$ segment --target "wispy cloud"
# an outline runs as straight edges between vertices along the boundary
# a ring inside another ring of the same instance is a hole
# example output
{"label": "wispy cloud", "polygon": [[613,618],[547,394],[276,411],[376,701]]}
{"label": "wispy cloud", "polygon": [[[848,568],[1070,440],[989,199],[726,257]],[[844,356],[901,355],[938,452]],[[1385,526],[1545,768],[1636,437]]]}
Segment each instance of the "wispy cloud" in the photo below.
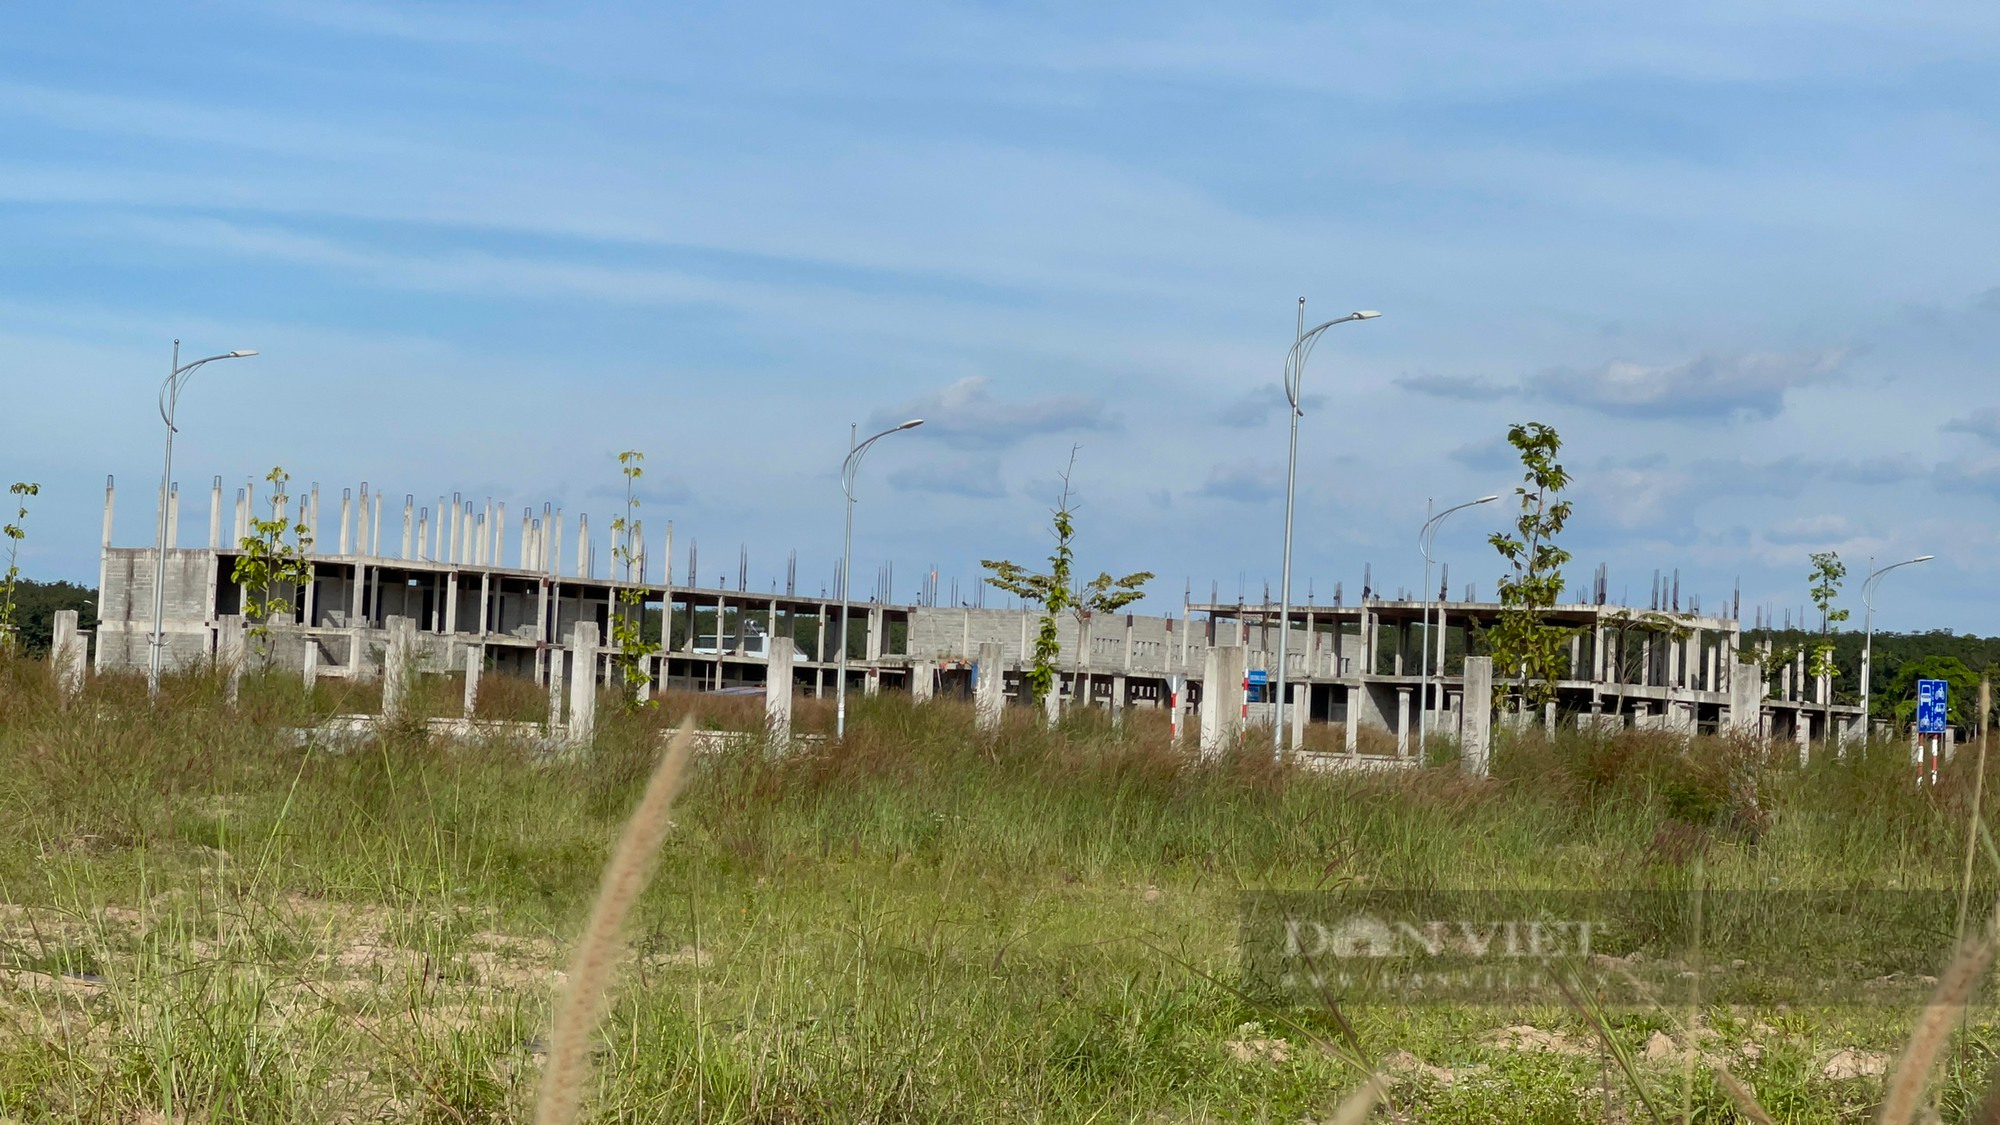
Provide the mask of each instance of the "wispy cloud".
{"label": "wispy cloud", "polygon": [[1839,349],[1799,353],[1754,353],[1726,356],[1705,355],[1678,364],[1652,365],[1616,360],[1588,370],[1556,370],[1532,377],[1527,390],[1545,401],[1566,401],[1607,414],[1629,417],[1660,417],[1711,419],[1735,415],[1770,418],[1782,411],[1786,394],[1795,389],[1829,382],[1837,378],[1848,353]]}
{"label": "wispy cloud", "polygon": [[1401,376],[1395,380],[1396,385],[1416,393],[1470,401],[1492,401],[1519,394],[1519,385],[1501,383],[1478,377],[1431,374]]}
{"label": "wispy cloud", "polygon": [[[1223,426],[1235,429],[1253,429],[1264,425],[1274,418],[1284,419],[1288,402],[1281,384],[1271,383],[1247,392],[1224,406],[1213,415],[1213,420]],[[1325,395],[1307,394],[1302,397],[1302,407],[1309,412],[1318,410],[1328,401]]]}
{"label": "wispy cloud", "polygon": [[876,411],[870,425],[887,428],[909,418],[922,418],[925,424],[916,434],[961,450],[999,450],[1011,448],[1033,437],[1056,434],[1115,430],[1116,423],[1100,399],[1067,395],[1021,400],[1004,400],[992,395],[987,376],[967,376],[933,393],[913,398],[891,409]]}
{"label": "wispy cloud", "polygon": [[969,457],[929,462],[896,470],[888,476],[889,483],[899,491],[982,499],[1000,498],[1007,495],[997,460],[989,457]]}
{"label": "wispy cloud", "polygon": [[1285,484],[1283,464],[1247,460],[1218,464],[1212,467],[1205,482],[1197,491],[1197,495],[1208,498],[1247,503],[1263,503],[1284,495]]}
{"label": "wispy cloud", "polygon": [[1984,407],[1946,422],[1942,428],[1947,431],[1970,434],[1991,445],[2000,445],[2000,408]]}

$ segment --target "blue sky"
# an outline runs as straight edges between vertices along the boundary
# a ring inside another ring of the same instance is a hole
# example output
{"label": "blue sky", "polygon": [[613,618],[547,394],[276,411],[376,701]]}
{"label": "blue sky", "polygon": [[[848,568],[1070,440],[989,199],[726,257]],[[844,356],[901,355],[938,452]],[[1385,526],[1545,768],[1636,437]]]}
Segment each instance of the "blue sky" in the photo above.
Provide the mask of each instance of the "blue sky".
{"label": "blue sky", "polygon": [[[803,589],[826,584],[840,548],[839,465],[850,424],[932,419],[869,455],[857,510],[857,587],[889,559],[903,600],[932,565],[968,592],[982,557],[1040,558],[1055,478],[1075,444],[1085,567],[1159,572],[1150,607],[1277,584],[1285,443],[1279,376],[1300,295],[1315,319],[1375,307],[1383,318],[1331,329],[1307,372],[1296,571],[1300,588],[1416,587],[1424,506],[1509,489],[1519,475],[1499,441],[1511,421],[1556,425],[1574,478],[1575,586],[1603,561],[1613,594],[1644,603],[1657,568],[1715,607],[1740,579],[1745,605],[1803,606],[1808,552],[1835,548],[1854,566],[1930,551],[1940,559],[1885,583],[1878,624],[2000,632],[1993,598],[2000,472],[2000,238],[1991,201],[2000,166],[2000,11],[1984,5],[1709,5],[1129,6],[367,4],[337,2],[37,5],[0,34],[0,478],[40,480],[24,562],[29,575],[94,580],[102,478],[119,478],[118,541],[149,543],[161,426],[152,404],[175,336],[190,355],[256,347],[259,358],[206,368],[185,395],[176,476],[196,498],[279,464],[333,496],[362,482],[427,505],[441,492],[612,515],[619,449],[645,450],[648,530],[675,520],[679,577],[693,536],[709,583],[748,549],[752,586],[768,589],[796,548]],[[1455,587],[1493,591],[1495,507],[1457,516],[1439,541]],[[186,503],[183,540],[205,537],[205,511]]]}

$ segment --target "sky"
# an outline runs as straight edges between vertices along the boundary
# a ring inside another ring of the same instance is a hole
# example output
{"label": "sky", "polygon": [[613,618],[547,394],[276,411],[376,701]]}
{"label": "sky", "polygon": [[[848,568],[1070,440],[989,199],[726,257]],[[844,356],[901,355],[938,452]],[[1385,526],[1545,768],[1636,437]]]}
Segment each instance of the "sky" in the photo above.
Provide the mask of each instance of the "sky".
{"label": "sky", "polygon": [[1494,492],[1508,500],[1452,515],[1436,541],[1454,593],[1491,597],[1502,564],[1485,537],[1505,526],[1522,471],[1504,436],[1519,421],[1555,426],[1571,483],[1571,592],[1604,563],[1612,599],[1647,605],[1655,572],[1678,573],[1683,600],[1802,613],[1811,552],[1838,551],[1856,626],[1867,562],[1937,555],[1882,582],[1877,627],[1999,633],[2000,363],[2000,8],[1975,4],[895,5],[230,2],[31,5],[0,31],[0,481],[36,480],[20,561],[28,577],[95,582],[104,477],[117,478],[116,542],[150,545],[164,429],[155,402],[177,338],[184,358],[255,348],[259,356],[202,367],[180,400],[174,474],[184,489],[181,542],[205,541],[210,478],[234,488],[278,465],[328,498],[361,486],[431,507],[439,494],[588,513],[601,529],[623,504],[617,452],[645,452],[640,513],[657,551],[672,519],[678,582],[696,543],[702,583],[782,584],[793,551],[802,593],[829,587],[842,543],[840,464],[851,438],[920,415],[926,426],[881,440],[860,469],[854,518],[856,591],[889,562],[901,602],[931,573],[969,600],[984,558],[1042,560],[1065,465],[1078,503],[1078,566],[1156,573],[1144,609],[1279,592],[1288,429],[1280,378],[1303,296],[1310,323],[1366,308],[1384,315],[1328,329],[1306,367],[1297,474],[1296,598],[1419,588],[1424,512]]}

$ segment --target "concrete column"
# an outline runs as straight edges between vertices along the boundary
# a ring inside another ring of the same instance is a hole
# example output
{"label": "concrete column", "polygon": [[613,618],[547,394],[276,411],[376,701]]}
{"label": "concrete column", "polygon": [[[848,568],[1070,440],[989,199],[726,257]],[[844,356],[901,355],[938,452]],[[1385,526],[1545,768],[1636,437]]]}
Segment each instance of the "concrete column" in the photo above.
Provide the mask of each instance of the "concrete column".
{"label": "concrete column", "polygon": [[1396,752],[1399,759],[1409,759],[1411,744],[1411,723],[1412,687],[1398,687],[1397,692],[1398,708],[1396,724]]}
{"label": "concrete column", "polygon": [[588,744],[594,736],[594,721],[597,692],[597,679],[595,675],[599,645],[599,630],[595,621],[579,621],[575,627],[572,647],[575,663],[570,683],[568,735],[571,741],[578,744]]}
{"label": "concrete column", "polygon": [[382,716],[384,720],[394,720],[400,717],[406,708],[410,688],[414,679],[413,655],[415,624],[411,619],[393,615],[385,621],[388,635],[385,651],[382,687]]}
{"label": "concrete column", "polygon": [[[212,485],[209,527],[209,549],[214,550],[220,548],[221,520],[221,499],[222,495],[221,476],[215,476]],[[314,508],[313,529],[311,533],[316,539],[317,533],[317,487],[314,486],[312,497]],[[316,546],[312,553],[318,553]]]}
{"label": "concrete column", "polygon": [[995,641],[979,644],[973,669],[974,683],[975,728],[984,732],[996,731],[1000,725],[1004,700],[1003,645]]}
{"label": "concrete column", "polygon": [[1044,712],[1044,722],[1051,727],[1055,726],[1059,720],[1061,711],[1061,697],[1064,677],[1058,672],[1052,680],[1049,690],[1041,700]]}
{"label": "concrete column", "polygon": [[248,649],[244,617],[237,615],[228,615],[218,618],[217,661],[226,677],[226,699],[232,707],[238,701],[242,676],[247,663]]}
{"label": "concrete column", "polygon": [[866,668],[864,683],[864,695],[871,696],[878,694],[880,687],[880,670],[879,663],[883,652],[885,636],[885,616],[881,606],[870,606],[867,617]]}
{"label": "concrete column", "polygon": [[316,639],[308,635],[305,639],[302,674],[303,691],[310,695],[316,684],[319,665],[319,646]]}
{"label": "concrete column", "polygon": [[1557,713],[1555,701],[1551,700],[1545,703],[1543,709],[1543,722],[1545,733],[1552,737],[1555,733]]}
{"label": "concrete column", "polygon": [[[341,503],[340,530],[338,540],[338,553],[343,556],[351,554],[352,510],[353,499],[351,490],[344,488]],[[239,496],[238,513],[238,521],[240,522],[241,505]]]}
{"label": "concrete column", "polygon": [[1311,703],[1311,686],[1307,683],[1288,683],[1290,703],[1290,724],[1289,747],[1293,750],[1298,750],[1303,746]]}
{"label": "concrete column", "polygon": [[1461,768],[1467,775],[1482,778],[1490,775],[1493,670],[1491,657],[1467,657],[1465,662],[1461,720],[1460,725]]}
{"label": "concrete column", "polygon": [[60,695],[66,700],[72,700],[80,694],[84,685],[88,643],[79,630],[79,612],[74,610],[62,610],[55,613],[50,664],[54,680]]}
{"label": "concrete column", "polygon": [[479,615],[476,633],[483,635],[490,631],[492,589],[490,572],[482,572],[480,578]]}
{"label": "concrete column", "polygon": [[[1111,696],[1109,702],[1114,728],[1122,727],[1124,711],[1126,707],[1128,691],[1128,678],[1123,672],[1112,675]],[[1128,632],[1128,657],[1129,655],[1129,630]]]}
{"label": "concrete column", "polygon": [[1248,661],[1248,647],[1241,645],[1210,647],[1205,663],[1202,687],[1200,753],[1206,758],[1215,758],[1237,742],[1243,728],[1243,712],[1247,699],[1245,685]]}
{"label": "concrete column", "polygon": [[1802,768],[1809,765],[1811,721],[1809,712],[1803,707],[1795,709],[1794,734],[1797,746],[1798,763]]}
{"label": "concrete column", "polygon": [[1753,663],[1738,662],[1734,665],[1730,679],[1729,703],[1725,716],[1725,728],[1733,735],[1762,741],[1761,710],[1764,683],[1759,666]]}
{"label": "concrete column", "polygon": [[465,651],[465,671],[462,709],[464,717],[468,719],[473,718],[476,712],[480,677],[482,673],[486,647],[482,645],[467,645]]}
{"label": "concrete column", "polygon": [[930,701],[934,693],[936,670],[936,662],[928,660],[919,660],[912,665],[910,673],[910,689],[913,703],[922,704]]}
{"label": "concrete column", "polygon": [[783,637],[771,636],[767,642],[767,661],[765,699],[767,733],[772,744],[779,748],[789,747],[791,739],[794,667],[795,652],[789,636]]}
{"label": "concrete column", "polygon": [[551,739],[557,738],[562,730],[564,714],[563,702],[565,697],[565,666],[566,650],[558,643],[549,649],[547,655],[547,679],[548,699],[547,728]]}
{"label": "concrete column", "polygon": [[1342,688],[1345,705],[1344,735],[1343,740],[1345,753],[1350,757],[1358,755],[1358,737],[1361,696],[1366,689],[1357,681],[1349,683]]}

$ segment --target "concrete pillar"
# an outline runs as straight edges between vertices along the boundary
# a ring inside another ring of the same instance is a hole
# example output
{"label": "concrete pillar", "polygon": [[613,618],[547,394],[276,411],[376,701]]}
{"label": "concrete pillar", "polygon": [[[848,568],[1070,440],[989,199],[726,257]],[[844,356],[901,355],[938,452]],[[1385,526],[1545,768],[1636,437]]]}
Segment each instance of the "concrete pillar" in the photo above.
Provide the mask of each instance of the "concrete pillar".
{"label": "concrete pillar", "polygon": [[996,642],[980,643],[973,668],[975,715],[975,728],[984,732],[996,731],[1000,725],[1004,700],[1003,645]]}
{"label": "concrete pillar", "polygon": [[1296,751],[1303,746],[1311,704],[1311,686],[1307,683],[1288,683],[1289,707],[1289,748]]}
{"label": "concrete pillar", "polygon": [[317,639],[307,635],[305,639],[302,674],[303,691],[309,696],[315,687],[319,665],[319,647]]}
{"label": "concrete pillar", "polygon": [[247,662],[248,648],[244,617],[237,615],[228,615],[218,618],[217,661],[226,677],[226,699],[232,706],[238,701],[242,676]]}
{"label": "concrete pillar", "polygon": [[1351,682],[1342,688],[1345,702],[1345,713],[1343,743],[1343,749],[1348,756],[1352,757],[1358,754],[1358,737],[1361,696],[1367,689],[1357,682]]}
{"label": "concrete pillar", "polygon": [[1245,678],[1247,674],[1248,650],[1243,644],[1211,647],[1206,658],[1202,685],[1200,751],[1205,758],[1215,758],[1237,742],[1243,728],[1243,710],[1246,704]]}
{"label": "concrete pillar", "polygon": [[1052,728],[1059,720],[1061,711],[1063,676],[1058,672],[1052,680],[1049,690],[1043,697],[1041,701],[1043,707],[1045,723]]}
{"label": "concrete pillar", "polygon": [[767,659],[765,700],[767,733],[772,744],[781,748],[790,746],[791,736],[795,650],[789,635],[783,637],[772,635],[767,640]]}
{"label": "concrete pillar", "polygon": [[1461,768],[1467,775],[1483,778],[1490,774],[1493,670],[1491,657],[1467,657],[1464,663],[1464,686],[1460,727]]}
{"label": "concrete pillar", "polygon": [[1411,723],[1412,687],[1398,687],[1397,692],[1398,708],[1396,722],[1396,751],[1398,759],[1406,759],[1410,756],[1411,740]]}
{"label": "concrete pillar", "polygon": [[1545,702],[1543,710],[1543,722],[1545,734],[1552,737],[1555,733],[1557,713],[1556,703],[1552,700]]}
{"label": "concrete pillar", "polygon": [[879,606],[870,606],[867,616],[867,632],[865,656],[866,670],[864,681],[864,695],[873,696],[879,693],[880,683],[880,669],[879,664],[883,651],[885,635],[884,610]]}
{"label": "concrete pillar", "polygon": [[476,713],[479,685],[485,657],[485,646],[476,644],[465,646],[465,670],[462,709],[464,717],[468,719],[473,718]]}
{"label": "concrete pillar", "polygon": [[60,695],[66,700],[74,699],[80,694],[84,685],[88,643],[79,630],[79,612],[74,610],[62,610],[55,613],[50,664],[54,680]]}
{"label": "concrete pillar", "polygon": [[[1111,696],[1109,702],[1114,728],[1122,727],[1123,717],[1127,702],[1128,688],[1127,676],[1122,673],[1117,673],[1112,676]],[[1128,660],[1130,648],[1128,628]]]}
{"label": "concrete pillar", "polygon": [[[209,528],[209,549],[214,550],[220,548],[222,483],[220,476],[214,476],[212,483]],[[317,487],[314,486],[312,496],[314,507],[314,530],[310,533],[316,538],[317,533],[316,522]],[[316,548],[311,553],[319,553]]]}
{"label": "concrete pillar", "polygon": [[400,717],[407,706],[409,691],[415,676],[413,656],[415,624],[411,619],[393,615],[385,621],[388,635],[385,651],[382,687],[382,717],[386,720],[394,720]]}
{"label": "concrete pillar", "polygon": [[594,719],[598,685],[595,673],[599,643],[599,630],[595,621],[580,621],[575,627],[572,648],[575,662],[570,681],[568,734],[571,741],[578,744],[588,744],[594,736]]}
{"label": "concrete pillar", "polygon": [[913,703],[921,704],[929,702],[933,698],[937,664],[930,660],[920,660],[913,663],[910,673],[910,689]]}
{"label": "concrete pillar", "polygon": [[1803,768],[1809,764],[1811,723],[1810,713],[1802,706],[1794,711],[1794,733],[1797,746],[1798,764]]}
{"label": "concrete pillar", "polygon": [[1753,663],[1738,662],[1733,667],[1730,679],[1729,703],[1725,716],[1725,726],[1728,732],[1736,736],[1762,741],[1764,733],[1761,728],[1761,709],[1764,683],[1760,667]]}
{"label": "concrete pillar", "polygon": [[548,701],[547,726],[550,737],[555,738],[562,729],[564,714],[563,702],[565,697],[565,664],[566,650],[558,644],[547,651],[547,677]]}

